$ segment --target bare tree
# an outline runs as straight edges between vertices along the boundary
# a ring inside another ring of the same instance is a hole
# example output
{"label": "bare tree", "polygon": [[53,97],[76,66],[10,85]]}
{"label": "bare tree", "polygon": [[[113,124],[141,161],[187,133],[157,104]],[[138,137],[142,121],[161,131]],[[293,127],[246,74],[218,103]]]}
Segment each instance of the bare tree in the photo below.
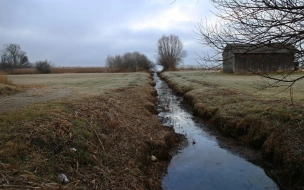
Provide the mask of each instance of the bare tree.
{"label": "bare tree", "polygon": [[[206,54],[200,57],[200,63],[208,63],[212,62],[211,67],[218,66],[223,62],[221,55],[227,44],[255,44],[259,47],[264,44],[279,44],[276,48],[277,51],[291,47],[295,47],[297,50],[295,57],[296,62],[298,63],[297,68],[303,69],[304,47],[303,43],[304,37],[304,0],[226,0],[212,0],[213,3],[218,11],[215,14],[218,20],[215,22],[211,20],[207,20],[206,23],[200,22],[197,28],[198,39],[201,44],[211,47],[214,51],[212,54]],[[273,81],[269,86],[276,85],[283,82],[287,84],[287,87],[291,87],[295,82],[304,78],[304,76],[296,77],[291,77],[291,74],[295,71],[290,71],[286,73],[279,73],[276,75],[269,75],[268,73],[254,72]]]}
{"label": "bare tree", "polygon": [[4,50],[2,50],[1,60],[0,67],[2,69],[6,69],[30,67],[31,66],[25,52],[23,51],[21,51],[21,49],[20,45],[11,43],[12,44],[5,44],[4,46]]}
{"label": "bare tree", "polygon": [[176,67],[183,59],[187,54],[185,50],[183,50],[183,45],[178,36],[172,35],[172,34],[168,36],[163,35],[158,41],[157,46],[157,53],[156,57],[157,63],[163,66],[165,71],[166,70],[172,70],[176,69]]}

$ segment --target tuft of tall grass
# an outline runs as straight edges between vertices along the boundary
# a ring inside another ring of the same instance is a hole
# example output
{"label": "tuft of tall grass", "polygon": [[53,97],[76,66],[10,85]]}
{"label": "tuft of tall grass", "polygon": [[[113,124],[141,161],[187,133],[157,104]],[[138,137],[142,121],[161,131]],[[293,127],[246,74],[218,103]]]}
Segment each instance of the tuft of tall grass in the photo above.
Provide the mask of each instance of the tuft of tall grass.
{"label": "tuft of tall grass", "polygon": [[9,80],[4,72],[0,71],[0,83],[3,84],[11,84],[13,83]]}

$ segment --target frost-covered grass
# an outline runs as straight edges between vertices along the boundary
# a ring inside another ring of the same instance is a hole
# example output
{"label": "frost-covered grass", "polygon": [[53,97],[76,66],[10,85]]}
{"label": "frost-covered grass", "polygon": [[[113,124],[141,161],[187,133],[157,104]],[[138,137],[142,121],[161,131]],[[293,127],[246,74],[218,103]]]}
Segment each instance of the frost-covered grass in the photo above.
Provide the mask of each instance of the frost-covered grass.
{"label": "frost-covered grass", "polygon": [[[174,72],[166,72],[162,75],[170,77],[177,82],[182,85],[195,88],[199,88],[203,89],[207,86],[201,85],[202,83],[213,85],[217,85],[218,88],[229,89],[236,91],[248,93],[254,96],[261,97],[268,99],[279,98],[286,100],[290,100],[290,90],[285,88],[291,83],[280,83],[274,87],[268,88],[262,88],[269,82],[274,82],[265,79],[265,78],[255,75],[245,75],[227,74],[222,72],[214,71],[216,72],[208,71],[178,71]],[[300,80],[293,85],[292,91],[294,100],[304,102],[304,80]],[[297,73],[290,76],[292,78],[296,78],[304,75],[304,73]]]}
{"label": "frost-covered grass", "polygon": [[110,92],[111,90],[128,87],[136,85],[140,85],[147,84],[147,80],[142,79],[149,76],[149,74],[144,72],[137,72],[135,73],[82,73],[78,74],[74,73],[56,74],[46,74],[24,75],[9,75],[8,77],[14,84],[31,87],[39,87],[60,88],[64,88],[72,91],[72,93],[81,96],[93,96],[98,95],[102,93]]}

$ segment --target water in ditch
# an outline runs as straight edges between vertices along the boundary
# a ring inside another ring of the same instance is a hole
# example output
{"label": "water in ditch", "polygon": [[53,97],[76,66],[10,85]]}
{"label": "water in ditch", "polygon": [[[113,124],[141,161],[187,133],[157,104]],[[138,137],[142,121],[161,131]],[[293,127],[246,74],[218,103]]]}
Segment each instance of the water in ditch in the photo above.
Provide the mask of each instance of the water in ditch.
{"label": "water in ditch", "polygon": [[167,173],[162,182],[163,189],[172,190],[189,190],[206,189],[210,190],[229,189],[240,190],[248,189],[252,190],[265,189],[279,189],[276,183],[266,175],[263,169],[249,162],[225,149],[221,148],[216,138],[204,130],[203,123],[194,119],[192,113],[182,105],[182,97],[176,96],[164,81],[162,81],[155,73],[154,77],[156,84],[156,89],[158,93],[158,108],[159,114],[158,116],[165,126],[173,126],[176,132],[185,135],[189,143],[183,148],[171,160]]}

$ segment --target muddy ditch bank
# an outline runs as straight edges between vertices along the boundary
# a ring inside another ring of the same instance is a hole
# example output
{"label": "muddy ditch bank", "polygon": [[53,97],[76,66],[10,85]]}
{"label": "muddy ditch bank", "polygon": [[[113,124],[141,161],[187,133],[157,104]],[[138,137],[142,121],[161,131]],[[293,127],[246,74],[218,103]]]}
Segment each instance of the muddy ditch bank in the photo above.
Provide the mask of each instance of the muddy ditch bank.
{"label": "muddy ditch bank", "polygon": [[[237,117],[233,115],[228,115],[223,110],[228,109],[223,105],[208,104],[208,98],[218,101],[224,96],[227,101],[242,104],[233,98],[237,93],[227,89],[216,89],[216,86],[212,85],[208,86],[213,90],[213,94],[196,89],[193,89],[189,86],[184,86],[167,77],[160,73],[160,77],[167,82],[170,87],[177,93],[183,96],[183,100],[189,104],[194,113],[205,121],[208,125],[210,131],[221,134],[221,138],[229,142],[222,144],[228,149],[241,155],[250,161],[255,162],[256,158],[252,159],[247,155],[248,151],[238,150],[239,145],[247,147],[257,155],[261,155],[265,163],[270,163],[266,166],[269,168],[269,175],[279,184],[281,189],[304,189],[304,172],[303,168],[304,162],[304,157],[303,138],[300,137],[304,134],[303,127],[303,122],[297,118],[288,118],[284,115],[265,111],[263,114],[268,115],[260,118],[249,117],[243,114],[241,109],[236,113]],[[273,102],[264,102],[253,97],[248,96],[245,98],[252,98],[252,101],[256,101],[256,105],[263,104],[273,104],[275,107],[279,106],[286,107],[286,102],[279,102],[274,100]],[[301,106],[292,107],[296,110],[303,110]],[[275,124],[273,118],[278,118]]]}

